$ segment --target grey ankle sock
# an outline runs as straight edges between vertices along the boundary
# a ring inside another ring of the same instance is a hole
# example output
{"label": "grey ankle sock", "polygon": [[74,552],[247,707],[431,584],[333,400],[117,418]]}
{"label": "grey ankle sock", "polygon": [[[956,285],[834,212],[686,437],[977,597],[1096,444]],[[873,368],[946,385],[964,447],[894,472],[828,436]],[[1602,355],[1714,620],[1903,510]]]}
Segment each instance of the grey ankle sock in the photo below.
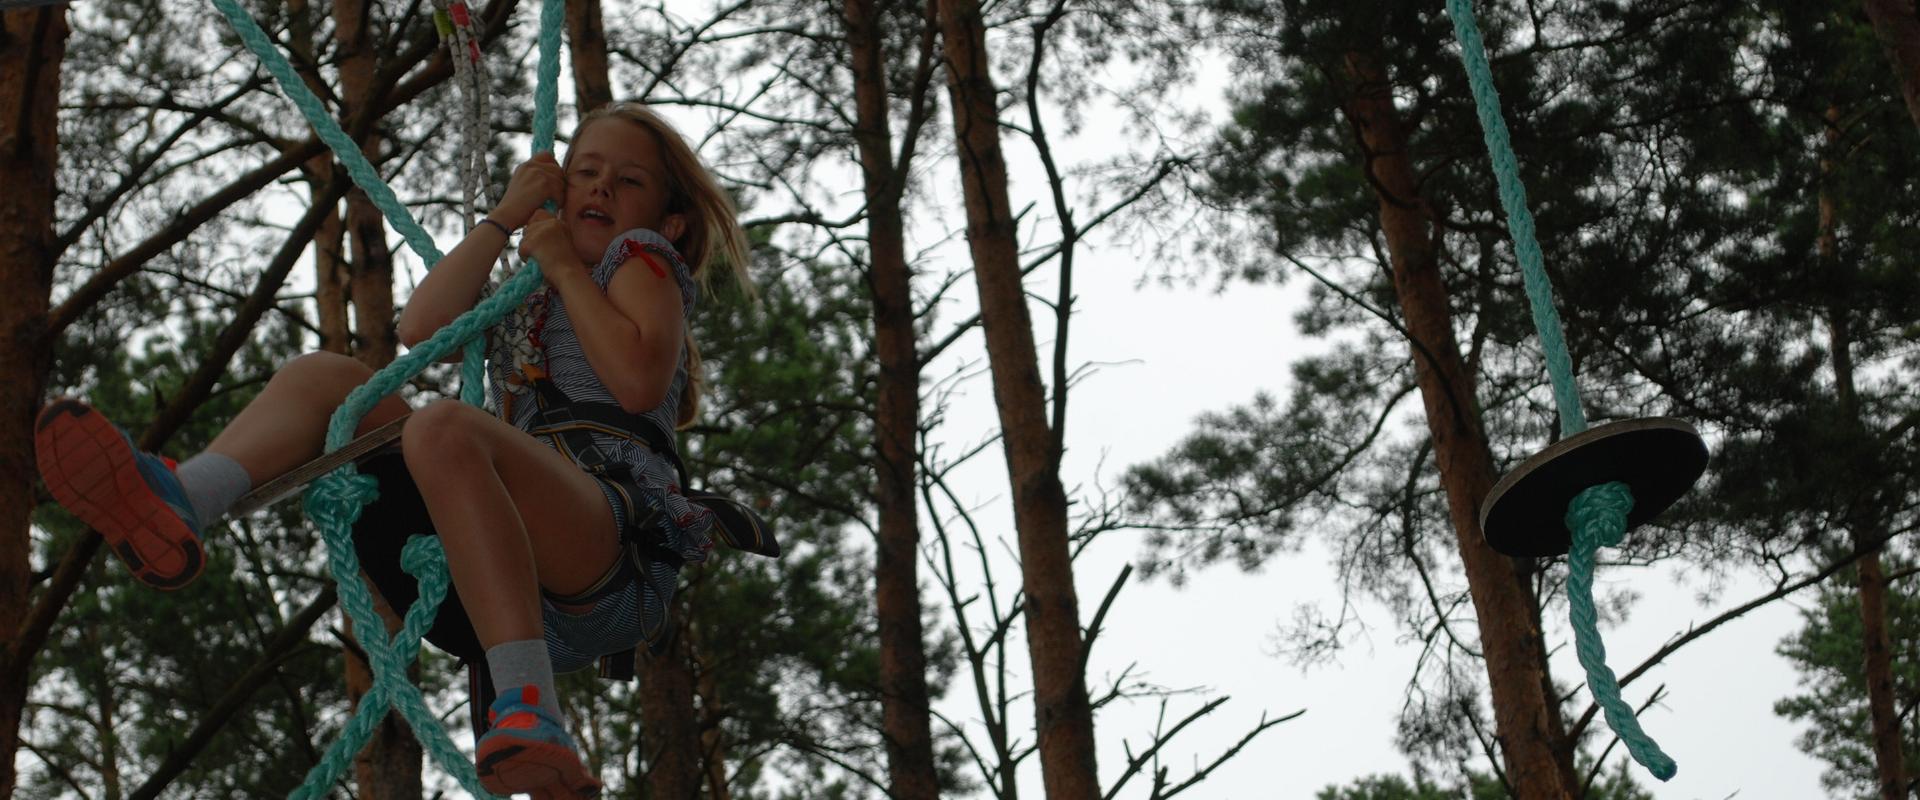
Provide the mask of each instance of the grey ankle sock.
{"label": "grey ankle sock", "polygon": [[227,512],[234,503],[253,488],[251,478],[242,465],[230,457],[212,452],[203,452],[178,465],[176,474],[187,494],[194,511],[203,529],[210,526]]}
{"label": "grey ankle sock", "polygon": [[487,649],[486,656],[489,672],[496,691],[502,693],[509,689],[531,685],[537,687],[537,704],[557,720],[564,719],[558,706],[551,660],[544,640],[519,640],[502,643]]}

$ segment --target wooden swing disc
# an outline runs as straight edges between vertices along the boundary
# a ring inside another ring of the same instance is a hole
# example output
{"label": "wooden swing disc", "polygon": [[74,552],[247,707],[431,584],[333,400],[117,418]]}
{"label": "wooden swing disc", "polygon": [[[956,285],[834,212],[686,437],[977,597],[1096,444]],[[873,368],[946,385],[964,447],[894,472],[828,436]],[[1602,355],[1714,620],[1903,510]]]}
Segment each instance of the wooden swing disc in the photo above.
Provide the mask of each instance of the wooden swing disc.
{"label": "wooden swing disc", "polygon": [[1677,418],[1653,417],[1614,422],[1587,430],[1552,445],[1512,470],[1494,487],[1482,505],[1480,521],[1488,545],[1509,556],[1555,556],[1570,550],[1572,535],[1564,521],[1573,499],[1587,488],[1616,480],[1630,486],[1634,503],[1626,521],[1629,530],[1657,516],[1686,493],[1704,472],[1709,457],[1705,443],[1690,424]]}

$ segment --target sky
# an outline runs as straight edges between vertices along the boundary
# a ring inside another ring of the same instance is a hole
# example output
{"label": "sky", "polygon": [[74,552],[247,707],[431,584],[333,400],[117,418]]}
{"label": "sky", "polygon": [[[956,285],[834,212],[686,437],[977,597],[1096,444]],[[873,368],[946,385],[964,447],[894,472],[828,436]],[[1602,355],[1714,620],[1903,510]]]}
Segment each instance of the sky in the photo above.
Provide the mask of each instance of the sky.
{"label": "sky", "polygon": [[[1305,670],[1275,655],[1275,633],[1302,604],[1337,614],[1340,598],[1330,554],[1310,543],[1298,553],[1283,554],[1254,574],[1226,564],[1195,573],[1183,589],[1135,576],[1116,602],[1088,668],[1096,692],[1125,670],[1163,686],[1205,690],[1169,703],[1169,724],[1214,695],[1233,699],[1180,736],[1165,762],[1176,782],[1229,747],[1266,715],[1305,714],[1267,731],[1186,797],[1223,799],[1308,798],[1324,787],[1379,773],[1409,774],[1409,764],[1394,747],[1395,720],[1419,649],[1405,642],[1385,608],[1360,599],[1355,610],[1370,629],[1334,663]],[[1235,284],[1223,292],[1140,283],[1162,269],[1135,249],[1096,234],[1081,252],[1073,281],[1078,300],[1069,342],[1071,364],[1106,364],[1073,390],[1062,479],[1066,487],[1116,487],[1125,468],[1159,457],[1191,431],[1198,415],[1246,403],[1261,391],[1284,398],[1292,362],[1327,345],[1300,337],[1291,320],[1308,284],[1303,278],[1279,287]],[[1640,717],[1644,728],[1678,764],[1678,774],[1665,785],[1635,766],[1636,778],[1660,800],[1797,800],[1823,796],[1817,762],[1796,748],[1797,727],[1773,714],[1772,704],[1796,690],[1797,675],[1774,648],[1799,622],[1792,601],[1769,604],[1685,647],[1624,691],[1636,707],[1662,683],[1667,698]],[[1683,567],[1603,568],[1595,591],[1626,588],[1642,596],[1623,624],[1601,630],[1616,672],[1629,671],[1669,639],[1771,588],[1752,578],[1730,578],[1705,605],[1698,598],[1708,587]],[[1152,733],[1161,710],[1156,700],[1105,709],[1097,719],[1102,783],[1109,786]],[[980,520],[1014,542],[1003,457],[996,451],[974,460],[954,480]],[[1141,556],[1138,532],[1108,533],[1075,564],[1084,626],[1122,565]],[[989,384],[982,378],[969,384],[937,435],[957,450],[999,426]],[[1015,207],[1050,208],[1037,160],[1021,138],[1005,136]],[[1055,150],[1091,160],[1112,150],[1121,121],[1096,110],[1084,128],[1093,134],[1055,143]],[[1219,118],[1226,86],[1226,66],[1207,63],[1185,99]],[[1582,680],[1564,618],[1549,634],[1559,647],[1551,667],[1563,686]],[[928,367],[930,379],[985,356],[977,333],[959,350]],[[1043,375],[1052,349],[1052,311],[1032,302]],[[968,687],[958,685],[941,708],[952,717],[978,716]],[[937,274],[963,264],[964,245],[938,249],[927,268]],[[958,198],[957,171],[950,161],[927,168],[949,196]],[[1052,298],[1054,267],[1034,272],[1028,292]],[[976,294],[959,290],[945,319],[972,313]],[[1028,769],[1022,795],[1040,796],[1038,769]],[[1148,784],[1138,778],[1119,797],[1145,798]],[[1016,673],[1026,672],[1024,646],[1015,650]],[[1000,581],[1017,574],[1005,558]],[[1616,746],[1608,768],[1626,755]]]}
{"label": "sky", "polygon": [[[1170,700],[1169,722],[1220,694],[1232,699],[1179,737],[1163,761],[1176,782],[1235,742],[1263,717],[1305,713],[1264,733],[1186,798],[1309,798],[1322,788],[1376,773],[1409,774],[1408,763],[1393,746],[1395,721],[1418,650],[1404,641],[1385,609],[1361,599],[1354,610],[1368,628],[1334,663],[1304,670],[1275,655],[1275,633],[1300,604],[1336,611],[1341,599],[1328,552],[1312,542],[1250,574],[1229,565],[1198,571],[1183,589],[1135,576],[1116,602],[1088,668],[1096,691],[1125,671],[1164,687],[1199,690]],[[1072,364],[1102,363],[1072,394],[1062,481],[1068,487],[1116,486],[1124,468],[1159,457],[1191,430],[1196,415],[1247,402],[1259,391],[1285,396],[1291,362],[1326,345],[1299,337],[1290,318],[1302,301],[1304,279],[1280,287],[1237,284],[1225,291],[1141,283],[1160,270],[1140,252],[1097,233],[1080,250],[1070,354]],[[1678,776],[1666,784],[1636,772],[1659,800],[1787,800],[1822,796],[1819,764],[1794,747],[1798,729],[1771,713],[1773,702],[1795,691],[1796,674],[1773,650],[1798,621],[1790,600],[1763,607],[1680,651],[1625,692],[1635,706],[1664,683],[1667,698],[1640,717],[1646,729],[1679,764]],[[1625,623],[1603,630],[1611,665],[1624,673],[1671,637],[1766,589],[1754,578],[1731,578],[1709,604],[1697,598],[1706,587],[1681,567],[1601,568],[1598,589],[1628,588],[1641,596]],[[922,150],[921,169],[948,214],[916,216],[909,251],[932,247],[921,267],[929,277],[965,267],[963,238],[947,234],[961,225],[957,170],[944,150]],[[988,532],[1014,544],[1003,457],[995,447],[956,472],[953,485]],[[1146,701],[1105,708],[1097,719],[1103,785],[1110,785],[1153,732],[1160,706]],[[936,439],[950,452],[970,446],[999,426],[989,383],[983,375],[961,384]],[[1120,568],[1141,555],[1137,533],[1120,531],[1090,549],[1075,566],[1084,625]],[[1095,109],[1080,138],[1065,137],[1059,120],[1050,121],[1059,154],[1086,161],[1114,152],[1120,121],[1108,110]],[[1005,138],[1016,208],[1030,201],[1049,209],[1032,149],[1011,135]],[[1185,96],[1190,104],[1219,115],[1227,66],[1209,61]],[[978,330],[925,370],[929,383],[985,358]],[[981,735],[969,681],[961,679],[936,709]],[[975,290],[965,283],[952,291],[939,316],[950,323],[974,312]],[[1051,311],[1037,302],[1031,306],[1043,359],[1051,352]],[[1570,686],[1580,675],[1569,642],[1553,658],[1554,675]],[[1024,796],[1041,796],[1038,762],[1030,759],[1021,778]],[[923,602],[944,607],[944,596],[923,565]],[[700,115],[664,109],[695,137],[705,130]],[[705,0],[678,0],[670,5],[685,19],[703,16]],[[1031,742],[1030,704],[1021,701],[1013,730]],[[1029,290],[1051,297],[1052,266],[1036,273]],[[1024,641],[1011,649],[1014,675],[1027,674]],[[1138,777],[1119,798],[1146,798],[1148,782]],[[1004,588],[1017,578],[1010,557],[997,565]],[[1565,643],[1570,635],[1563,619],[1549,635]],[[858,195],[852,171],[839,196]],[[570,78],[563,78],[561,98],[571,98]]]}
{"label": "sky", "polygon": [[[1210,799],[1309,798],[1318,790],[1371,774],[1408,774],[1408,763],[1394,747],[1395,720],[1418,650],[1404,640],[1386,610],[1361,599],[1354,610],[1368,627],[1334,663],[1303,669],[1275,654],[1275,633],[1299,605],[1338,609],[1339,590],[1327,550],[1311,542],[1251,573],[1226,564],[1195,572],[1184,588],[1136,576],[1118,597],[1089,665],[1089,682],[1098,691],[1123,672],[1165,687],[1196,690],[1169,700],[1169,721],[1222,694],[1232,699],[1175,740],[1163,762],[1176,782],[1233,744],[1262,718],[1305,712],[1267,731],[1185,797]],[[1100,232],[1084,244],[1075,278],[1079,309],[1072,328],[1070,361],[1103,365],[1075,388],[1061,478],[1068,488],[1118,485],[1123,469],[1159,457],[1190,431],[1197,415],[1244,403],[1260,391],[1285,396],[1290,363],[1326,345],[1299,337],[1291,320],[1307,283],[1300,279],[1281,287],[1238,284],[1225,291],[1141,283],[1161,266]],[[1794,746],[1800,730],[1771,712],[1774,702],[1796,691],[1797,675],[1774,649],[1799,622],[1792,599],[1763,607],[1685,648],[1626,691],[1637,706],[1655,686],[1665,685],[1667,698],[1640,717],[1647,730],[1679,764],[1678,776],[1665,785],[1637,771],[1659,800],[1795,800],[1822,796],[1819,764]],[[1730,579],[1704,604],[1700,579],[1680,566],[1602,569],[1600,590],[1627,588],[1641,596],[1626,621],[1603,630],[1612,666],[1625,672],[1671,637],[1767,589],[1753,577]],[[965,266],[964,242],[948,232],[959,226],[957,173],[947,152],[923,150],[922,170],[951,213],[943,219],[922,214],[910,235],[916,248],[944,239],[922,267],[933,277]],[[1012,547],[1014,536],[1003,460],[995,447],[955,473],[953,486],[982,524]],[[1155,701],[1111,705],[1097,717],[1102,781],[1109,786],[1152,733],[1161,710]],[[1076,565],[1082,621],[1088,620],[1118,570],[1141,555],[1137,532],[1108,533]],[[968,447],[999,426],[988,382],[982,375],[962,384],[936,437],[949,451]],[[1078,139],[1054,119],[1058,152],[1089,161],[1114,152],[1119,119],[1096,108]],[[1047,208],[1036,160],[1021,139],[1005,138],[1017,208],[1032,200]],[[1210,61],[1185,96],[1192,105],[1219,114],[1226,85],[1226,65]],[[930,381],[985,358],[977,330],[925,370]],[[960,679],[937,707],[946,717],[980,729],[968,682]],[[940,318],[955,321],[973,312],[975,295],[969,283],[952,292]],[[1561,683],[1572,684],[1580,673],[1568,645],[1557,650],[1552,666]],[[1042,353],[1051,352],[1049,308],[1031,306]],[[1024,796],[1041,797],[1038,762],[1030,759],[1022,776]],[[1016,702],[1015,734],[1032,741],[1030,704]],[[945,606],[929,570],[923,568],[923,603]],[[677,0],[671,5],[686,18],[700,17],[706,0]],[[1014,676],[1027,674],[1024,641],[1010,649]],[[1052,267],[1037,273],[1031,289],[1050,296]],[[668,109],[692,134],[703,130],[698,117]],[[1119,798],[1144,798],[1148,782],[1138,777]],[[998,578],[1010,587],[1018,572],[1003,556]],[[293,290],[312,285],[311,269],[301,268]],[[1562,619],[1549,636],[1564,643],[1569,631]],[[850,181],[840,195],[858,193]]]}
{"label": "sky", "polygon": [[[1393,747],[1395,717],[1419,650],[1405,642],[1384,609],[1361,600],[1356,611],[1371,628],[1334,664],[1304,670],[1274,655],[1274,633],[1300,603],[1338,610],[1339,592],[1327,550],[1311,545],[1250,574],[1228,564],[1197,572],[1184,589],[1137,578],[1116,603],[1090,665],[1089,678],[1099,686],[1131,664],[1153,681],[1171,687],[1204,687],[1233,699],[1180,740],[1174,773],[1232,745],[1262,714],[1307,713],[1266,732],[1189,796],[1201,798],[1305,798],[1324,787],[1374,773],[1409,773],[1407,762]],[[1075,360],[1134,362],[1103,370],[1085,382],[1072,400],[1064,483],[1114,485],[1122,468],[1160,456],[1190,430],[1194,415],[1248,401],[1256,391],[1286,392],[1286,365],[1312,344],[1300,342],[1287,313],[1300,300],[1294,288],[1237,287],[1222,295],[1203,290],[1134,289],[1139,265],[1117,258],[1075,277],[1083,299],[1072,337]],[[1641,717],[1643,726],[1680,766],[1669,784],[1636,773],[1660,800],[1820,798],[1819,764],[1795,748],[1796,728],[1771,712],[1773,702],[1795,691],[1796,674],[1773,648],[1798,622],[1791,604],[1769,604],[1689,645],[1625,690],[1636,706],[1660,683],[1668,697]],[[1710,606],[1696,602],[1697,587],[1681,568],[1603,569],[1597,589],[1625,587],[1643,596],[1625,623],[1602,631],[1615,671],[1628,671],[1673,636],[1767,589],[1755,580],[1732,581]],[[1102,779],[1111,781],[1126,761],[1121,741],[1141,742],[1153,729],[1158,706],[1144,703],[1106,711],[1098,719]],[[1077,567],[1083,619],[1123,564],[1141,552],[1124,531],[1092,548]],[[987,508],[978,517],[1011,526],[1000,465],[983,458],[973,484]],[[1566,685],[1580,675],[1569,644],[1553,659],[1554,674]],[[956,431],[993,414],[990,398],[968,397],[978,407],[952,421]],[[1139,321],[1150,316],[1183,320],[1184,339]],[[1555,635],[1561,643],[1570,635],[1563,619]],[[1121,797],[1146,797],[1138,786]]]}

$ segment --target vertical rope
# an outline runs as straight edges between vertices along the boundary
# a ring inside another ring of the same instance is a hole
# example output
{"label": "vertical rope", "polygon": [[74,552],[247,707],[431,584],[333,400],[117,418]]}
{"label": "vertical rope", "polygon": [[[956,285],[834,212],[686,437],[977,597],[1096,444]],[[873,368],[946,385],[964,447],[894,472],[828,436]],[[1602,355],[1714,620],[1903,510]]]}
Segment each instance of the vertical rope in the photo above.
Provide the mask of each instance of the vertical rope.
{"label": "vertical rope", "polygon": [[1536,239],[1534,220],[1528,207],[1517,160],[1513,152],[1481,36],[1470,7],[1470,0],[1448,0],[1447,7],[1454,24],[1488,152],[1492,159],[1500,197],[1520,264],[1535,326],[1543,348],[1564,437],[1581,432],[1587,427],[1544,264],[1544,257]]}
{"label": "vertical rope", "polygon": [[564,18],[564,0],[543,0],[540,22],[538,70],[535,97],[535,116],[533,130],[533,152],[552,152],[557,123],[559,56],[560,37]]}
{"label": "vertical rope", "polygon": [[[464,0],[435,0],[434,24],[448,50],[455,74],[450,100],[460,121],[461,145],[455,159],[460,173],[463,224],[470,230],[476,216],[476,204],[483,202],[490,207],[499,195],[498,187],[489,180],[487,157],[490,140],[489,74],[482,56],[471,12]],[[460,394],[463,401],[476,406],[485,404],[484,336],[469,340],[462,364]],[[497,288],[491,280],[483,289],[482,297],[490,296]],[[507,253],[503,251],[499,259],[503,267],[507,264]]]}
{"label": "vertical rope", "polygon": [[[330,566],[342,600],[374,673],[373,685],[339,739],[334,742],[291,797],[322,798],[342,776],[390,709],[402,715],[435,761],[476,797],[491,797],[480,784],[473,764],[456,746],[406,675],[450,582],[438,540],[418,536],[403,549],[402,566],[420,585],[420,598],[405,611],[403,628],[390,638],[374,606],[351,541],[352,525],[377,493],[377,481],[347,464],[315,482],[306,493],[305,510],[322,531]],[[467,353],[461,397],[472,405],[481,404],[481,332],[501,319],[543,281],[536,266],[509,280],[501,289],[352,391],[330,419],[326,441],[329,452],[347,444],[362,417],[383,397],[464,342]],[[211,1],[345,166],[356,185],[363,189],[431,269],[442,255],[360,151],[300,79],[269,38],[235,0]],[[551,150],[556,122],[558,50],[564,0],[546,0],[541,19],[541,53],[536,115],[536,150]]]}
{"label": "vertical rope", "polygon": [[[1533,320],[1543,349],[1564,436],[1576,435],[1587,427],[1564,338],[1524,190],[1482,38],[1468,0],[1447,0],[1448,15],[1452,19],[1514,244],[1522,269]],[[1585,489],[1572,503],[1565,521],[1574,538],[1569,557],[1569,599],[1579,661],[1587,673],[1589,687],[1610,725],[1636,761],[1664,782],[1676,774],[1676,765],[1641,728],[1630,706],[1622,699],[1616,678],[1605,662],[1605,648],[1597,629],[1597,613],[1591,592],[1598,547],[1617,545],[1624,535],[1627,513],[1633,505],[1632,493],[1624,483],[1613,482]]]}

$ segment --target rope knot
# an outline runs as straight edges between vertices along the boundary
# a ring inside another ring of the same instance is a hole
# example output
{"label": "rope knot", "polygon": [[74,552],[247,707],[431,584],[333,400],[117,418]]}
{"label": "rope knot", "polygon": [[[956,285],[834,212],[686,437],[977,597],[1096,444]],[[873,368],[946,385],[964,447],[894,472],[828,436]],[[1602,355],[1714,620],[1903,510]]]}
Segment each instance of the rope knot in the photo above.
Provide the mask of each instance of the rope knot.
{"label": "rope knot", "polygon": [[1591,548],[1617,546],[1624,538],[1628,513],[1632,510],[1634,502],[1630,487],[1624,482],[1615,481],[1592,486],[1578,494],[1571,503],[1565,521],[1574,538],[1574,545],[1577,549],[1584,542]]}
{"label": "rope knot", "polygon": [[349,529],[359,517],[364,506],[379,497],[378,482],[373,476],[355,474],[348,476],[336,472],[317,480],[307,491],[303,506],[309,516],[320,523],[323,531]]}
{"label": "rope knot", "polygon": [[420,582],[426,582],[445,574],[445,561],[444,552],[437,537],[431,536],[413,536],[403,548],[401,562],[403,570]]}

